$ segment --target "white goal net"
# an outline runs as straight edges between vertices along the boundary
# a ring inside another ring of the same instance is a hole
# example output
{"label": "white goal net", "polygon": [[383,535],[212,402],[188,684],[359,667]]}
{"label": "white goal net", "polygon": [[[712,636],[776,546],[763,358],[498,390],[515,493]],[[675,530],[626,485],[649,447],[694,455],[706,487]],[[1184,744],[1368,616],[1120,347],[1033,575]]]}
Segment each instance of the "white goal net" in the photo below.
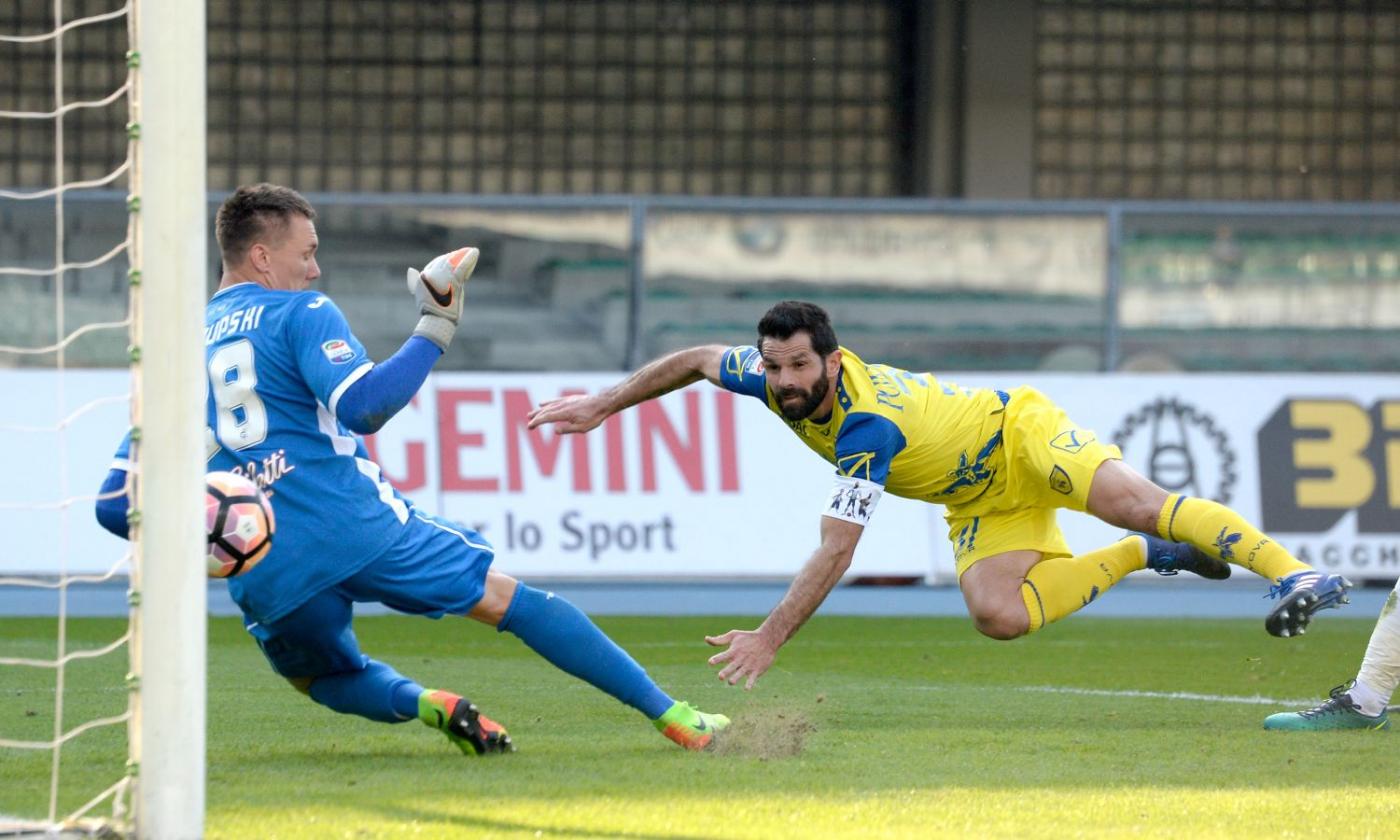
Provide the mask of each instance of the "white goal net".
{"label": "white goal net", "polygon": [[[0,161],[0,455],[8,481],[0,492],[0,805],[0,836],[199,836],[203,826],[205,601],[201,519],[203,386],[199,336],[205,285],[204,4],[165,0],[23,0],[0,11],[0,69],[11,73],[0,108],[0,144],[11,156]],[[102,535],[92,515],[114,449],[129,425],[139,469],[107,497],[129,497],[130,544]],[[130,366],[129,388],[114,387],[112,375],[92,368]]]}

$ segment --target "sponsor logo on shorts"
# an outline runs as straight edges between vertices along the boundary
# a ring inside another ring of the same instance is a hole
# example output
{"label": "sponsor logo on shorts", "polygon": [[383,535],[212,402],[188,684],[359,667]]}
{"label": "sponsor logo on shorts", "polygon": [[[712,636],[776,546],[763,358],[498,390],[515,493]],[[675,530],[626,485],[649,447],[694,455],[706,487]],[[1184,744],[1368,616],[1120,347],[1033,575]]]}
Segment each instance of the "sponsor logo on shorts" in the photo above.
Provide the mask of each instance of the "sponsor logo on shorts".
{"label": "sponsor logo on shorts", "polygon": [[321,349],[328,360],[333,364],[344,364],[352,360],[356,354],[345,340],[335,339],[323,343]]}
{"label": "sponsor logo on shorts", "polygon": [[980,517],[973,517],[972,522],[962,527],[954,540],[954,551],[955,561],[959,560],[974,550],[980,523]]}

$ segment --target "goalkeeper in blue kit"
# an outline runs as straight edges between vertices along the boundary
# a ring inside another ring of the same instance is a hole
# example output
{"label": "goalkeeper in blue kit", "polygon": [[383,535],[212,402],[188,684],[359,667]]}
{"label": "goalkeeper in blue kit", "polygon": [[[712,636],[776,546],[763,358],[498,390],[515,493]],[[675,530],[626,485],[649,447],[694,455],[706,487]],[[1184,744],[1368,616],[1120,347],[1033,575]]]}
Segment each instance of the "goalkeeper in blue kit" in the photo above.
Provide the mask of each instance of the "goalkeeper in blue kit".
{"label": "goalkeeper in blue kit", "polygon": [[[704,749],[730,721],[672,700],[633,659],[570,603],[491,569],[494,551],[480,534],[417,508],[389,485],[357,436],[375,432],[410,401],[453,338],[463,309],[464,286],[478,259],[477,249],[462,248],[434,259],[420,272],[409,268],[408,281],[421,315],[414,333],[390,359],[374,364],[331,299],[309,288],[318,277],[316,213],[304,197],[287,187],[262,184],[241,187],[224,201],[215,220],[224,273],[205,314],[208,469],[237,471],[264,486],[275,512],[279,530],[271,551],[257,566],[229,581],[229,592],[244,614],[245,624],[274,670],[318,703],[336,711],[388,723],[417,719],[441,731],[468,756],[514,750],[508,732],[460,694],[426,689],[361,651],[351,624],[354,602],[380,602],[400,612],[431,617],[466,616],[516,636],[546,660],[644,714],[666,737],[688,749]],[[140,461],[127,434],[105,483],[96,513],[103,527],[127,536],[127,497],[119,492]]]}

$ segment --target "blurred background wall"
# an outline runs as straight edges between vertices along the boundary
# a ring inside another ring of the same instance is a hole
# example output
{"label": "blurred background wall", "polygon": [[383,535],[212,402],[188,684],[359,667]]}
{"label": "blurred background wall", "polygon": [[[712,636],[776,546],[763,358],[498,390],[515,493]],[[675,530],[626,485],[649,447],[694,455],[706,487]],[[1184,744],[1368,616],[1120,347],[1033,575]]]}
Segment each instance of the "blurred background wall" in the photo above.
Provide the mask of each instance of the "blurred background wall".
{"label": "blurred background wall", "polygon": [[[702,341],[749,342],[758,315],[776,298],[799,295],[829,305],[843,341],[866,356],[920,369],[1400,370],[1400,126],[1400,10],[1377,0],[1138,2],[1059,0],[748,2],[574,0],[570,2],[209,1],[209,187],[214,201],[239,183],[271,179],[310,193],[320,209],[324,282],[377,356],[394,350],[412,319],[399,298],[403,268],[467,240],[483,246],[483,263],[472,289],[472,326],[446,362],[458,368],[603,370],[627,367],[669,348]],[[67,114],[66,177],[100,178],[124,155],[122,104]],[[65,37],[65,92],[100,99],[124,79],[116,21]],[[0,123],[0,186],[26,190],[54,182],[53,130],[43,121]],[[0,86],[6,109],[52,108],[53,43],[6,51]],[[9,261],[52,261],[52,204],[8,202],[0,212],[0,246]],[[53,333],[52,289],[0,283],[1,344]],[[120,193],[70,199],[69,260],[96,256],[112,246]],[[100,319],[125,307],[116,268],[67,276],[69,319]],[[45,4],[19,3],[0,10],[5,31],[39,31],[49,25]],[[96,337],[73,346],[68,363],[114,358]],[[69,14],[102,12],[107,0],[68,0]]]}

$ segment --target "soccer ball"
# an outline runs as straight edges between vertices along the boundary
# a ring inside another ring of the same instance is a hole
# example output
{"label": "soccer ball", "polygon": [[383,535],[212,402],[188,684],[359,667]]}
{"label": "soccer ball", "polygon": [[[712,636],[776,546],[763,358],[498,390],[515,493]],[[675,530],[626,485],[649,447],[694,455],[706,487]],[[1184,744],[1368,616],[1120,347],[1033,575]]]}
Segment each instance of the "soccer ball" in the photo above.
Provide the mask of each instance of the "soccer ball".
{"label": "soccer ball", "polygon": [[206,499],[207,573],[209,577],[226,578],[246,572],[259,562],[270,550],[275,529],[275,518],[271,504],[254,481],[232,472],[209,472],[206,477]]}

